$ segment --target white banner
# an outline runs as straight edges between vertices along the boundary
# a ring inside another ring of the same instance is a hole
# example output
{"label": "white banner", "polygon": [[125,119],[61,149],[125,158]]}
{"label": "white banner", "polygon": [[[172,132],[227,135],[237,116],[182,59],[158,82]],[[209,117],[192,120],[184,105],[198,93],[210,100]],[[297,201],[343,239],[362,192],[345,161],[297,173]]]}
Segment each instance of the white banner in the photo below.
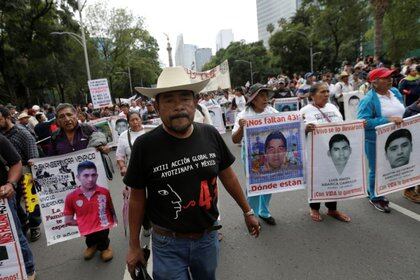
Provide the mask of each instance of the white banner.
{"label": "white banner", "polygon": [[94,109],[105,107],[113,105],[110,91],[108,85],[107,79],[103,79],[89,80],[88,83],[90,93]]}
{"label": "white banner", "polygon": [[353,92],[349,92],[343,93],[344,110],[345,116],[344,116],[346,121],[356,120],[357,118],[357,112],[360,101],[364,96],[360,93],[357,91],[351,91]]}
{"label": "white banner", "polygon": [[230,89],[231,87],[229,68],[228,62],[226,59],[224,62],[212,69],[204,72],[197,72],[188,68],[184,68],[189,75],[192,82],[197,82],[205,80],[210,79],[210,81],[207,85],[202,91],[203,92],[215,91],[219,89]]}
{"label": "white banner", "polygon": [[[90,148],[63,155],[44,158],[33,159],[32,172],[39,196],[41,213],[47,241],[47,245],[51,245],[57,243],[75,238],[80,236],[79,228],[83,228],[83,233],[85,233],[86,224],[79,224],[76,226],[71,226],[66,224],[64,215],[65,201],[75,195],[83,182],[79,179],[78,168],[82,163],[93,163],[96,168],[96,182],[95,187],[102,192],[109,192],[107,189],[108,182],[100,153],[93,148]],[[98,212],[97,218],[101,220],[96,223],[99,226],[91,226],[86,230],[91,233],[116,226],[116,219],[108,219],[108,203],[113,203],[100,193],[96,202],[99,205],[97,209],[90,202],[90,211],[97,210]],[[81,209],[83,209],[83,197],[74,203]],[[80,174],[82,180],[84,174]],[[108,220],[104,222],[104,219]]]}
{"label": "white banner", "polygon": [[366,197],[367,193],[365,167],[364,134],[364,128],[363,121],[317,125],[309,139],[308,152],[309,159],[308,174],[308,202],[323,202],[336,201],[348,199]]}
{"label": "white banner", "polygon": [[218,130],[220,134],[224,134],[226,131],[226,129],[223,120],[222,114],[222,110],[220,106],[218,105],[213,105],[206,108],[208,109],[208,110],[212,120],[213,126]]}
{"label": "white banner", "polygon": [[375,184],[375,195],[382,196],[387,194],[414,186],[420,185],[420,114],[412,117],[406,118],[402,124],[397,126],[393,123],[391,123],[376,127],[376,133],[377,137],[376,144],[376,161]]}
{"label": "white banner", "polygon": [[113,139],[113,145],[117,145],[118,141],[120,135],[129,128],[129,125],[126,117],[124,117],[114,116],[110,118],[109,121],[111,127]]}
{"label": "white banner", "polygon": [[8,203],[7,199],[0,199],[0,280],[22,280],[27,279],[23,258],[19,241],[18,236],[13,217],[11,210]]}
{"label": "white banner", "polygon": [[272,193],[303,189],[305,188],[305,155],[304,126],[301,115],[297,112],[295,113],[285,113],[265,115],[257,117],[246,118],[246,124],[244,134],[245,138],[247,190],[248,196],[253,196]]}
{"label": "white banner", "polygon": [[296,97],[293,97],[289,98],[278,98],[274,100],[274,108],[278,111],[280,112],[297,111],[299,110],[298,104],[299,104],[298,98]]}

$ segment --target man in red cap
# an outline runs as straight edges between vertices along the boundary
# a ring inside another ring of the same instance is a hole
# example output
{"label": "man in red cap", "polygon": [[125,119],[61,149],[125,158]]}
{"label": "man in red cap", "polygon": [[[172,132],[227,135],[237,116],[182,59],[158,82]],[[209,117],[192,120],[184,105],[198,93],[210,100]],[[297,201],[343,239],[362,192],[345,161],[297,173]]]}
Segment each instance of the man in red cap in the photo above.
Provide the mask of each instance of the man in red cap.
{"label": "man in red cap", "polygon": [[375,195],[375,181],[376,137],[375,127],[381,125],[391,122],[398,124],[403,122],[402,118],[405,110],[402,96],[397,88],[392,88],[392,81],[391,76],[395,71],[385,68],[378,68],[371,71],[368,76],[368,81],[371,83],[372,87],[361,101],[359,105],[358,115],[358,119],[363,119],[366,121],[365,132],[365,150],[369,163],[369,188],[368,190],[370,203],[378,210],[386,213],[390,213],[389,203],[385,197],[379,197]]}

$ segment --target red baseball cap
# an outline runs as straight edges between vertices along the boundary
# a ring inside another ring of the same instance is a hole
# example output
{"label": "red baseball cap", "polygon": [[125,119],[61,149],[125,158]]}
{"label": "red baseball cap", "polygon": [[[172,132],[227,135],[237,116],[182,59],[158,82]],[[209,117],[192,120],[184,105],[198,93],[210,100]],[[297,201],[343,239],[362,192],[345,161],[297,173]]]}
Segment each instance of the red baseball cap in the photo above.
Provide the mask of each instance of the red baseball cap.
{"label": "red baseball cap", "polygon": [[391,76],[395,71],[395,69],[393,70],[386,68],[378,68],[369,72],[368,77],[368,81],[371,82],[376,79],[385,78],[387,78]]}

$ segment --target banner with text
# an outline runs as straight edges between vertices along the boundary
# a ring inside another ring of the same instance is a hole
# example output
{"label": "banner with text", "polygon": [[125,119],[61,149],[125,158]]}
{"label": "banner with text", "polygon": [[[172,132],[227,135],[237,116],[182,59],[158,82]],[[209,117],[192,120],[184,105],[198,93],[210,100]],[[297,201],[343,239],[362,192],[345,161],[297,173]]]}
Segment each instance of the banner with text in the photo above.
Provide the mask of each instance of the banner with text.
{"label": "banner with text", "polygon": [[97,129],[97,131],[102,133],[105,135],[107,143],[111,146],[115,146],[117,144],[118,138],[118,134],[114,129],[112,126],[112,122],[111,117],[103,117],[105,118],[101,118],[89,121],[89,124],[93,126]]}
{"label": "banner with text", "polygon": [[17,232],[10,207],[7,199],[0,199],[0,280],[7,280],[11,279],[16,280],[22,280],[27,279],[24,262],[19,241]]}
{"label": "banner with text", "polygon": [[376,160],[375,185],[375,195],[381,196],[420,184],[420,115],[416,115],[405,119],[401,125],[397,125],[391,123],[376,127],[376,133],[377,137],[376,146]]}
{"label": "banner with text", "polygon": [[88,83],[90,93],[94,109],[105,107],[113,105],[110,91],[108,86],[108,82],[107,79],[97,79],[95,80],[89,80]]}
{"label": "banner with text", "polygon": [[364,96],[363,94],[362,94],[357,91],[353,91],[351,92],[343,93],[344,111],[345,116],[344,116],[346,121],[357,120],[357,112],[360,101]]}
{"label": "banner with text", "polygon": [[[37,159],[33,159],[32,172],[38,193],[43,224],[47,241],[47,245],[50,245],[75,238],[84,235],[116,226],[115,212],[113,209],[107,185],[108,183],[100,153],[93,148],[90,148],[63,155]],[[96,198],[89,203],[84,203],[84,195],[80,193],[82,186],[99,193]],[[64,209],[68,209],[72,209],[76,213],[84,213],[84,216],[77,218],[77,214],[72,215],[78,224],[72,225],[65,220]],[[97,216],[86,217],[91,211],[99,211]],[[85,178],[86,173],[95,180],[94,184]]]}
{"label": "banner with text", "polygon": [[253,196],[272,193],[303,189],[305,188],[305,158],[304,127],[301,116],[298,112],[285,113],[265,115],[246,119],[245,133],[245,156],[246,166],[247,188],[248,196]]}
{"label": "banner with text", "polygon": [[336,201],[348,199],[366,197],[367,193],[365,168],[364,133],[364,128],[363,121],[354,121],[352,122],[317,125],[309,139],[308,152],[309,161],[308,172],[308,202],[321,202]]}
{"label": "banner with text", "polygon": [[228,61],[226,60],[221,64],[210,70],[202,72],[197,72],[188,68],[184,68],[187,74],[190,76],[191,82],[199,82],[205,80],[210,79],[210,81],[207,85],[202,91],[203,92],[215,91],[219,89],[230,89],[231,85],[229,69]]}
{"label": "banner with text", "polygon": [[299,104],[298,98],[294,97],[290,98],[278,98],[274,100],[274,108],[278,111],[280,112],[297,111],[299,110],[298,104]]}

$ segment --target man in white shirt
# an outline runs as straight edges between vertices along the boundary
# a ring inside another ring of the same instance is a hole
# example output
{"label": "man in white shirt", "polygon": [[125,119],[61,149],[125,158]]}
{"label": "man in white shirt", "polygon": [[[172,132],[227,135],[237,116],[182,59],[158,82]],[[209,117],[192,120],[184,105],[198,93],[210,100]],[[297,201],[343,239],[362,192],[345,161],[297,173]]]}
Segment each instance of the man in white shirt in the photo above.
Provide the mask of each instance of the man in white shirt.
{"label": "man in white shirt", "polygon": [[337,103],[339,107],[340,112],[344,117],[344,106],[343,93],[349,92],[353,91],[353,88],[349,82],[349,75],[347,72],[343,71],[340,75],[340,79],[341,81],[336,84],[334,90],[335,99],[337,100]]}

